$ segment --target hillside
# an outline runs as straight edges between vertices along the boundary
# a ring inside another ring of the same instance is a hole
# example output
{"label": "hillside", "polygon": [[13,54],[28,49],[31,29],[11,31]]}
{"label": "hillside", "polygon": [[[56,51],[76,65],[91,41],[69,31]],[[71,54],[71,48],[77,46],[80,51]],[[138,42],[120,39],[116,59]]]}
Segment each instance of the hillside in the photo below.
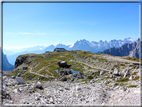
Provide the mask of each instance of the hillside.
{"label": "hillside", "polygon": [[67,61],[67,63],[72,65],[71,68],[72,69],[76,71],[82,72],[89,75],[90,74],[91,76],[91,73],[97,70],[104,70],[108,72],[113,71],[115,67],[121,71],[124,69],[129,68],[129,65],[135,62],[140,60],[134,58],[130,58],[131,60],[126,60],[129,59],[129,58],[121,57],[116,57],[108,55],[97,54],[85,51],[67,51],[65,52],[53,52],[41,54],[29,54],[21,55],[17,57],[14,69],[14,71],[19,70],[21,69],[22,71],[23,66],[27,66],[28,67],[28,71],[24,74],[22,75],[27,76],[30,74],[28,73],[36,74],[34,75],[38,74],[42,75],[47,78],[49,77],[53,78],[57,78],[57,74],[55,70],[59,70],[58,71],[62,68],[58,67],[58,66],[57,62],[62,60]]}
{"label": "hillside", "polygon": [[[140,79],[139,60],[138,58],[118,57],[110,55],[97,54],[86,51],[66,51],[64,52],[49,52],[42,54],[27,54],[18,56],[16,60],[15,67],[12,73],[9,73],[10,77],[7,77],[5,74],[3,77],[3,92],[8,94],[3,95],[4,100],[4,104],[44,104],[48,105],[53,104],[101,104],[139,104],[139,95]],[[69,66],[71,64],[70,68],[66,68],[62,68],[58,66],[60,60],[62,63],[66,61]],[[72,69],[77,72],[77,71],[80,73],[73,73],[68,74],[68,70],[70,73],[70,69]],[[9,95],[9,101],[6,95]],[[55,70],[59,70],[58,74]],[[131,96],[131,98],[124,98]],[[134,102],[135,99],[138,102]],[[132,94],[135,93],[135,95]]]}

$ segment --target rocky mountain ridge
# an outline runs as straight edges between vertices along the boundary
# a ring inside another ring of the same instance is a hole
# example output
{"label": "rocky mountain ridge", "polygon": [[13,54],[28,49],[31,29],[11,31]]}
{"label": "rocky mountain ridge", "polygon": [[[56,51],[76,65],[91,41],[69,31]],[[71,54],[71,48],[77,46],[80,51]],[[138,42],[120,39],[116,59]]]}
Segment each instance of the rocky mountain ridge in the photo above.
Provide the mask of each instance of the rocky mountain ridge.
{"label": "rocky mountain ridge", "polygon": [[140,48],[140,40],[139,38],[137,42],[129,43],[130,44],[127,43],[118,48],[115,48],[115,47],[105,50],[102,52],[100,53],[107,54],[108,54],[116,56],[126,56],[139,58]]}

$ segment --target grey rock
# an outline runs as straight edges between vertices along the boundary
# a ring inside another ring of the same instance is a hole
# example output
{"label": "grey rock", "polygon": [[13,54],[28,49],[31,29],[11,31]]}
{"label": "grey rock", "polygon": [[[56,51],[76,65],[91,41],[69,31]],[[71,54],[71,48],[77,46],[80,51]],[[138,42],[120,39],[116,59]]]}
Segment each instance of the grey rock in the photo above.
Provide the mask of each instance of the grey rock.
{"label": "grey rock", "polygon": [[38,81],[36,85],[35,86],[36,88],[43,89],[41,82]]}
{"label": "grey rock", "polygon": [[65,88],[66,90],[70,90],[70,88],[66,87]]}
{"label": "grey rock", "polygon": [[100,71],[100,75],[102,75],[106,73],[106,71]]}
{"label": "grey rock", "polygon": [[90,83],[94,83],[96,81],[94,80],[90,80]]}
{"label": "grey rock", "polygon": [[23,70],[22,73],[23,74],[27,71],[25,70]]}
{"label": "grey rock", "polygon": [[74,74],[71,76],[76,77],[78,76],[78,74]]}
{"label": "grey rock", "polygon": [[109,82],[107,81],[103,82],[106,84]]}
{"label": "grey rock", "polygon": [[16,77],[16,82],[17,80],[18,84],[26,84],[25,80],[21,77]]}
{"label": "grey rock", "polygon": [[122,86],[118,89],[125,91],[127,90],[127,88],[123,86]]}
{"label": "grey rock", "polygon": [[16,75],[19,77],[21,77],[21,74],[19,73]]}
{"label": "grey rock", "polygon": [[29,68],[25,66],[24,65],[23,70],[27,70]]}
{"label": "grey rock", "polygon": [[67,81],[67,78],[64,76],[59,79],[61,81]]}
{"label": "grey rock", "polygon": [[96,73],[94,72],[91,73],[92,75]]}
{"label": "grey rock", "polygon": [[93,76],[89,75],[88,78],[89,79],[93,79]]}
{"label": "grey rock", "polygon": [[15,79],[15,75],[11,77],[13,78],[11,79]]}
{"label": "grey rock", "polygon": [[78,86],[77,91],[80,91],[81,89],[81,87],[79,87]]}
{"label": "grey rock", "polygon": [[125,69],[121,71],[120,74],[123,75],[126,73],[127,69]]}
{"label": "grey rock", "polygon": [[129,80],[131,80],[135,77],[133,75],[129,77]]}
{"label": "grey rock", "polygon": [[3,99],[7,99],[11,100],[12,99],[10,93],[4,90],[2,92],[2,97]]}
{"label": "grey rock", "polygon": [[117,68],[115,68],[113,74],[114,75],[119,75],[119,72]]}
{"label": "grey rock", "polygon": [[116,77],[115,79],[116,81],[121,79],[120,75],[119,77]]}
{"label": "grey rock", "polygon": [[112,84],[114,88],[116,86],[120,84],[116,83],[113,83],[114,84]]}
{"label": "grey rock", "polygon": [[84,73],[80,72],[79,71],[79,75],[84,75]]}
{"label": "grey rock", "polygon": [[73,76],[70,81],[74,81],[74,80]]}
{"label": "grey rock", "polygon": [[100,74],[100,71],[98,70],[94,72]]}
{"label": "grey rock", "polygon": [[126,78],[129,74],[130,76],[130,69],[128,69],[124,75],[123,79],[124,78]]}

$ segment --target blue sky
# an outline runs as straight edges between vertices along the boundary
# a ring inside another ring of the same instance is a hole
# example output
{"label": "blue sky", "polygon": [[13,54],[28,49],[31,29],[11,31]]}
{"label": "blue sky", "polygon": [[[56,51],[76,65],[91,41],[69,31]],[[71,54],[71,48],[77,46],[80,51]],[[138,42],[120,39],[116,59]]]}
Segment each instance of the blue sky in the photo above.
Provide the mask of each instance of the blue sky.
{"label": "blue sky", "polygon": [[3,6],[3,49],[14,48],[20,48],[28,46],[37,45],[47,45],[59,43],[72,44],[78,40],[85,39],[91,41],[107,40],[108,41],[114,39],[123,39],[129,37],[136,40],[139,36],[139,3],[4,3]]}

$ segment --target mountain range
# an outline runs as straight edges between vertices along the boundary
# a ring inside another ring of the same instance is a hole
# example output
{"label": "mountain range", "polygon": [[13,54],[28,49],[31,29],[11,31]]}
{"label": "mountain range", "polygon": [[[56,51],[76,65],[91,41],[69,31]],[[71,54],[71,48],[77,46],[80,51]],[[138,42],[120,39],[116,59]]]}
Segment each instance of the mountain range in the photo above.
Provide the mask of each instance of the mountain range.
{"label": "mountain range", "polygon": [[119,48],[115,48],[115,47],[105,50],[102,52],[100,53],[104,54],[108,54],[116,56],[126,56],[139,58],[140,44],[140,39],[138,39],[138,41],[131,43],[126,43],[120,47]]}
{"label": "mountain range", "polygon": [[[47,51],[53,51],[56,47],[61,48],[65,48],[67,50],[78,50],[89,51],[95,53],[101,52],[105,50],[113,47],[117,48],[122,46],[123,44],[127,43],[131,43],[137,41],[135,40],[134,40],[129,37],[130,38],[126,38],[123,40],[116,40],[116,39],[108,41],[104,41],[100,40],[99,42],[93,41],[89,42],[89,41],[84,39],[82,40],[77,41],[71,46],[72,45],[67,45],[60,43],[56,45],[53,45],[53,44],[49,46],[46,47],[42,46],[35,46],[27,48],[24,48],[23,50],[25,51],[22,51],[22,50],[22,48],[20,52],[16,52],[15,54],[11,55],[7,55],[7,57],[9,61],[12,65],[14,65],[17,57],[22,54],[31,53],[39,54],[44,53]],[[9,52],[6,50],[3,51],[6,52],[6,51]]]}

